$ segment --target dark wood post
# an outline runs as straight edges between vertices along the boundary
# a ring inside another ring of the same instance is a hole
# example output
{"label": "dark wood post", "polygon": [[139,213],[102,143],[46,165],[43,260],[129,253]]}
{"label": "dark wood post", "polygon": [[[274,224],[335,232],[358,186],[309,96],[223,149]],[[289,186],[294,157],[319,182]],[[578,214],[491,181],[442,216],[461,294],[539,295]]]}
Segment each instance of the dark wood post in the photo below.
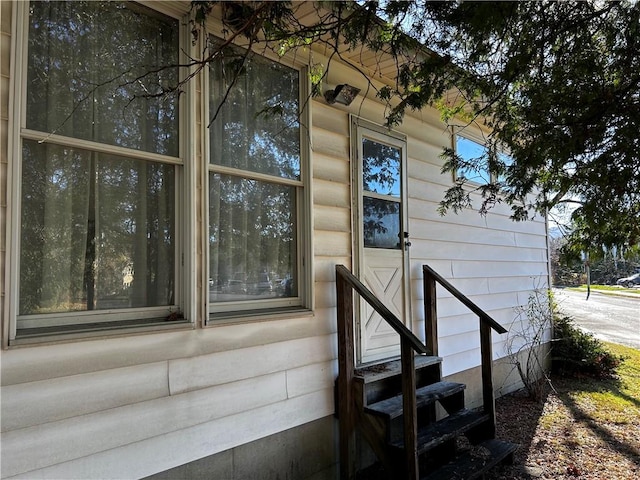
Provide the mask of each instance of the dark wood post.
{"label": "dark wood post", "polygon": [[354,350],[353,301],[353,292],[351,287],[341,275],[337,265],[336,270],[337,308],[338,352],[339,373],[338,378],[339,431],[340,475],[342,480],[349,480],[355,476],[355,442],[353,429],[354,423],[354,405],[352,385],[355,365]]}
{"label": "dark wood post", "polygon": [[424,309],[425,313],[425,343],[431,355],[438,356],[438,351],[437,315],[436,280],[424,267],[423,270]]}
{"label": "dark wood post", "polygon": [[405,338],[401,338],[402,387],[404,420],[404,438],[407,470],[406,475],[406,480],[417,480],[419,473],[417,449],[417,416],[416,393],[416,386],[415,363],[414,352],[409,342]]}
{"label": "dark wood post", "polygon": [[491,416],[490,438],[495,438],[496,419],[495,416],[495,401],[492,374],[493,361],[492,354],[492,349],[491,326],[480,318],[481,361],[483,401],[484,412]]}

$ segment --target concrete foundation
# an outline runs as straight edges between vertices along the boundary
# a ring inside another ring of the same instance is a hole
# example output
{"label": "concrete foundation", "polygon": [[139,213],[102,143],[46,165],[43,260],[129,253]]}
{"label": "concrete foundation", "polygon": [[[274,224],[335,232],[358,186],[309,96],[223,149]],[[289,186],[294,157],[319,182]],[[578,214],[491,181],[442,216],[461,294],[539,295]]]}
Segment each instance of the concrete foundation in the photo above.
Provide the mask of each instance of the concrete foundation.
{"label": "concrete foundation", "polygon": [[333,480],[338,477],[337,454],[338,422],[333,416],[321,419],[290,430],[285,431],[160,473],[146,478],[150,480],[325,480]]}

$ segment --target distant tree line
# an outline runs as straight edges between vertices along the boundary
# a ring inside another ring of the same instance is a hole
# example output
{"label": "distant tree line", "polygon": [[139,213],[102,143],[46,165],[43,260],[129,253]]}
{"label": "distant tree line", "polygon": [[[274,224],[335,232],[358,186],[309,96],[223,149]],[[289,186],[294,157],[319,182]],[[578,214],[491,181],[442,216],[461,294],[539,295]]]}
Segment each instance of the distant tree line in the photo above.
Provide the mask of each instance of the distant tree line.
{"label": "distant tree line", "polygon": [[[592,284],[615,285],[618,279],[631,275],[640,269],[640,245],[628,248],[603,248],[589,255],[589,265]],[[554,285],[575,286],[586,283],[586,266],[584,257],[577,253],[567,250],[568,242],[564,237],[550,239],[550,246],[552,281]]]}

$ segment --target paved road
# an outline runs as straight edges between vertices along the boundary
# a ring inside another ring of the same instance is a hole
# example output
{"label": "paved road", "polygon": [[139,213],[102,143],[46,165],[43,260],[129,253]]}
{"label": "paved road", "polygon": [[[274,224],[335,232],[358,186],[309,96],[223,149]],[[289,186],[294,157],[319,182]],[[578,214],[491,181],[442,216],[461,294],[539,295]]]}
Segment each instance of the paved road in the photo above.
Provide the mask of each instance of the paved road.
{"label": "paved road", "polygon": [[640,298],[607,295],[592,291],[590,298],[585,301],[586,293],[562,289],[554,289],[554,297],[561,312],[572,317],[577,325],[593,333],[596,338],[640,349]]}

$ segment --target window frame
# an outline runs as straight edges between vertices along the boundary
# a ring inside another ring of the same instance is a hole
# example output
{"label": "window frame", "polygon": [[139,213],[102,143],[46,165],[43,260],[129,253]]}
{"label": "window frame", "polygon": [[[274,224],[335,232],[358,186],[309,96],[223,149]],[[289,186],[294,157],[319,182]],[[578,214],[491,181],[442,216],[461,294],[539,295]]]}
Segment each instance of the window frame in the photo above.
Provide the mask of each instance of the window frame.
{"label": "window frame", "polygon": [[[352,128],[358,132],[354,141],[358,142],[355,152],[360,163],[353,167],[358,169],[354,174],[358,173],[358,183],[361,199],[358,199],[359,211],[358,217],[360,221],[358,227],[363,249],[403,250],[405,241],[402,236],[408,229],[408,195],[407,190],[408,186],[407,179],[407,140],[402,134],[392,131],[384,131],[384,127],[380,126],[359,118],[354,118]],[[383,194],[371,191],[366,189],[363,180],[364,162],[365,158],[363,145],[365,140],[377,143],[399,151],[398,172],[398,194]],[[367,245],[366,235],[363,223],[364,217],[364,207],[365,199],[378,200],[398,204],[399,230],[399,239],[396,247],[388,247]]]}
{"label": "window frame", "polygon": [[[192,148],[186,136],[193,121],[186,115],[185,106],[191,101],[193,93],[188,88],[185,97],[179,100],[176,111],[178,116],[177,128],[178,140],[177,156],[161,154],[26,128],[27,112],[28,48],[30,2],[18,2],[13,8],[13,25],[11,45],[11,74],[9,90],[14,96],[9,105],[8,153],[12,158],[7,179],[7,244],[7,251],[12,253],[7,262],[6,276],[8,291],[3,329],[3,346],[37,343],[77,338],[102,336],[108,334],[184,328],[193,322],[194,303],[189,301],[189,269],[184,260],[185,245],[191,243],[190,220],[183,213],[193,202],[188,194],[194,183],[188,179],[193,175],[185,159],[189,157]],[[20,315],[19,310],[20,293],[19,289],[20,273],[23,146],[24,141],[41,141],[62,147],[112,155],[137,160],[173,166],[175,183],[174,188],[174,293],[173,305],[153,307],[138,307],[44,314]],[[176,21],[178,29],[178,59],[184,59],[186,49],[191,44],[184,23],[184,15],[176,10],[143,3],[144,7]],[[183,314],[183,319],[169,323],[163,319],[175,311]],[[30,321],[48,320],[37,327],[29,327]],[[179,79],[184,79],[186,72],[181,67],[178,71]]]}
{"label": "window frame", "polygon": [[[298,72],[299,136],[300,172],[299,179],[286,178],[238,168],[229,167],[211,162],[211,145],[208,127],[210,120],[210,73],[208,68],[203,70],[202,87],[202,102],[201,109],[203,118],[201,132],[203,144],[203,197],[204,213],[202,239],[204,247],[203,298],[205,305],[204,326],[215,326],[266,318],[312,311],[314,307],[313,303],[312,236],[311,184],[312,172],[309,137],[310,113],[310,82],[308,72],[308,66],[287,56],[277,57],[266,52],[253,49],[251,54],[268,61],[281,64]],[[296,192],[295,210],[296,222],[296,250],[297,296],[292,297],[212,302],[209,295],[210,259],[209,229],[210,225],[209,177],[211,173],[293,187]],[[220,40],[222,36],[214,28],[210,28],[208,38]],[[232,47],[248,49],[247,45],[232,43]]]}
{"label": "window frame", "polygon": [[[458,137],[476,144],[485,149],[486,145],[479,135],[475,135],[467,133],[463,134],[459,131],[454,131],[452,135],[452,142],[453,150],[456,155],[459,155],[458,146]],[[496,183],[502,181],[504,175],[499,175],[494,171],[483,169],[476,178],[484,176],[488,176],[489,183]],[[454,183],[464,178],[465,184],[469,184],[475,186],[483,184],[476,181],[459,175],[457,170],[452,172]],[[513,161],[512,157],[505,151],[501,151],[498,155],[508,157],[511,162],[504,162],[509,166]]]}
{"label": "window frame", "polygon": [[[458,138],[475,143],[484,149],[486,144],[478,137],[469,135],[464,135],[459,132],[454,132],[452,136],[453,149],[455,154],[459,156],[458,142]],[[460,169],[456,169],[453,173],[454,182],[464,180],[466,184],[475,185],[481,185],[482,183],[459,174]],[[476,172],[476,178],[484,180],[483,176],[487,176],[489,182],[494,182],[494,174],[487,169],[483,169],[480,171]]]}

